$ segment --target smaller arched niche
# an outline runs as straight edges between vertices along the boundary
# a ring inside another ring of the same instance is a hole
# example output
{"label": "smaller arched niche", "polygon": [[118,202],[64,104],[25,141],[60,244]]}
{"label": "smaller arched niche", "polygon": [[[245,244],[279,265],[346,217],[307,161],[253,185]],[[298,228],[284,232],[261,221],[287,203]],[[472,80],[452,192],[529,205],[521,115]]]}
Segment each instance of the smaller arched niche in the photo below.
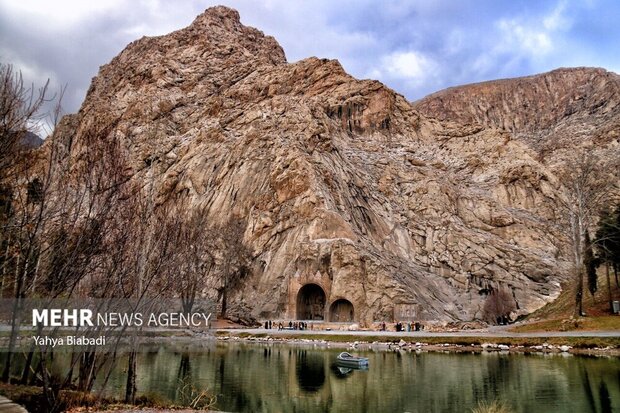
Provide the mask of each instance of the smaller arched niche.
{"label": "smaller arched niche", "polygon": [[345,299],[338,299],[331,304],[329,314],[329,320],[332,322],[350,322],[354,321],[354,309],[353,304],[349,301]]}

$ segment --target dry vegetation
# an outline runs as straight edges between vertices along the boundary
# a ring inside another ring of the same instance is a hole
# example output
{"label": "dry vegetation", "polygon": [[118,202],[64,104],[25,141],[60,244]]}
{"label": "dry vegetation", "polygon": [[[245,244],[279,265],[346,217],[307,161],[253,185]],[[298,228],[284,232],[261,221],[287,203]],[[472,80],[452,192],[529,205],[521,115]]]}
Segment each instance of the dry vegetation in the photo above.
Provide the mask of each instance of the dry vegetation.
{"label": "dry vegetation", "polygon": [[[33,151],[20,143],[47,97],[47,87],[37,91],[24,85],[20,74],[14,72],[10,65],[0,65],[0,71],[0,167],[0,297],[14,299],[10,319],[11,328],[2,373],[2,382],[40,385],[45,405],[34,411],[62,411],[67,405],[67,388],[84,395],[92,390],[96,379],[102,381],[103,389],[116,360],[116,353],[99,353],[94,345],[72,356],[69,370],[61,373],[50,370],[54,352],[52,348],[36,348],[34,343],[25,350],[25,362],[18,373],[14,367],[15,349],[20,331],[17,314],[24,299],[35,298],[43,300],[46,307],[70,298],[122,299],[134,302],[133,313],[165,298],[181,298],[184,306],[176,311],[191,311],[205,277],[210,276],[223,316],[226,312],[227,294],[251,271],[250,262],[251,256],[243,241],[246,222],[236,219],[217,225],[210,223],[202,209],[189,210],[177,207],[185,201],[179,197],[159,203],[156,198],[157,189],[153,183],[140,187],[130,182],[130,172],[122,145],[115,131],[119,119],[102,112],[83,138],[87,146],[75,147],[72,137],[54,136],[39,150]],[[137,364],[135,336],[127,335],[131,346],[125,371],[127,376],[125,402],[138,403],[136,380]],[[84,334],[102,335],[104,327],[94,326]],[[199,401],[189,400],[193,405],[203,404],[208,395],[200,392]],[[145,169],[154,168],[156,163],[148,158]],[[43,360],[34,363],[36,351]],[[116,334],[116,346],[123,334]]]}
{"label": "dry vegetation", "polygon": [[490,403],[484,402],[479,402],[477,407],[471,410],[472,413],[510,413],[514,411],[509,408],[506,404],[500,401],[494,401]]}

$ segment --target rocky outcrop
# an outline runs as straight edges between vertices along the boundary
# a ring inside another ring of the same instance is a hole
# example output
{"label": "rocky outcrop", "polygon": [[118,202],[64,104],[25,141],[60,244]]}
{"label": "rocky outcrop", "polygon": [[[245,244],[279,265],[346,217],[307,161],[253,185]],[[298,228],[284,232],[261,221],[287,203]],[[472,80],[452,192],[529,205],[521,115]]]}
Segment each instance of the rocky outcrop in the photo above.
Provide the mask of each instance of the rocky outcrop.
{"label": "rocky outcrop", "polygon": [[618,74],[597,68],[562,68],[546,73],[522,78],[498,80],[450,88],[430,95],[414,103],[415,109],[426,115],[437,119],[479,124],[508,131],[516,138],[525,142],[539,153],[541,160],[559,150],[573,149],[577,146],[592,144],[601,145],[617,144],[620,134],[620,78]]}
{"label": "rocky outcrop", "polygon": [[[282,48],[269,36],[241,24],[236,11],[217,6],[200,15],[189,27],[165,36],[139,39],[100,69],[78,114],[64,121],[54,137],[66,143],[70,157],[77,157],[92,144],[94,125],[108,119],[105,139],[120,140],[135,183],[155,187],[158,205],[181,197],[189,208],[204,206],[210,222],[223,224],[233,215],[247,220],[245,241],[254,253],[253,274],[230,296],[229,312],[252,317],[296,317],[303,286],[312,282],[324,290],[324,317],[329,318],[330,304],[343,298],[353,304],[355,319],[366,323],[393,317],[397,305],[414,309],[416,319],[447,321],[478,319],[488,290],[502,286],[512,292],[518,313],[528,313],[556,297],[568,265],[548,223],[555,218],[555,200],[560,183],[550,166],[540,160],[538,146],[558,114],[576,106],[577,95],[589,102],[591,93],[606,93],[599,100],[606,103],[620,95],[591,80],[583,70],[584,87],[563,97],[549,91],[548,103],[535,110],[554,112],[535,120],[521,114],[506,126],[514,105],[539,105],[534,87],[523,84],[521,97],[503,101],[506,94],[493,84],[477,86],[486,90],[487,101],[466,100],[467,92],[448,91],[414,104],[377,81],[355,79],[344,72],[338,61],[314,58],[287,64]],[[212,294],[215,280],[205,280],[204,294]],[[534,131],[539,138],[521,139],[519,134]],[[616,76],[595,71],[602,79]],[[605,111],[600,117],[619,118]],[[565,101],[565,109],[555,107]]]}

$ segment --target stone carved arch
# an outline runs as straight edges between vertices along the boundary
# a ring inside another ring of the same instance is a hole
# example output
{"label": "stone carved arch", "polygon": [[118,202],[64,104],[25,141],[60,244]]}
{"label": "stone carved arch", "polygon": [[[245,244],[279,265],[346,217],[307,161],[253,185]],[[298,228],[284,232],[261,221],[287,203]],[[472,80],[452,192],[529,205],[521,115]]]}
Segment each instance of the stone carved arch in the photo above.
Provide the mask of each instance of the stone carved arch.
{"label": "stone carved arch", "polygon": [[334,322],[350,322],[354,321],[354,306],[348,299],[341,298],[334,301],[331,305],[329,311],[329,321]]}
{"label": "stone carved arch", "polygon": [[324,320],[325,316],[326,295],[322,287],[314,283],[310,283],[301,287],[297,295],[297,319],[302,320]]}

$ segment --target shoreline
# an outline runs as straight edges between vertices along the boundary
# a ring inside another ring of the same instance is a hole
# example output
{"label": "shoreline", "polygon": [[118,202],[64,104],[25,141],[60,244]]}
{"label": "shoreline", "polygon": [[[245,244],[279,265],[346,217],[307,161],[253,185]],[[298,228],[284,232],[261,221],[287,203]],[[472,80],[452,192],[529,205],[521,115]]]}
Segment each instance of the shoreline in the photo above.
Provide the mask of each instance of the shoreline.
{"label": "shoreline", "polygon": [[[620,356],[620,331],[542,332],[518,333],[505,330],[474,330],[443,332],[407,332],[352,330],[276,330],[237,328],[226,328],[200,331],[183,329],[164,331],[144,331],[138,338],[140,343],[156,345],[204,345],[209,341],[220,343],[237,342],[252,344],[274,344],[308,345],[329,348],[395,350],[472,352],[499,351],[525,353],[557,353]],[[27,333],[18,337],[17,348],[26,348],[35,337]],[[80,346],[68,346],[57,346],[62,351],[80,351]],[[122,338],[119,345],[124,345]]]}
{"label": "shoreline", "polygon": [[350,333],[329,332],[301,334],[289,334],[285,333],[269,334],[269,330],[256,334],[240,329],[236,331],[226,330],[219,330],[214,334],[217,342],[267,345],[272,344],[311,346],[318,349],[342,349],[366,351],[448,352],[463,353],[481,353],[486,352],[528,354],[586,355],[620,357],[620,336],[556,336],[542,335],[538,336],[524,335],[485,336],[481,335],[431,335],[417,336],[392,334],[379,336],[370,334],[360,335]]}

